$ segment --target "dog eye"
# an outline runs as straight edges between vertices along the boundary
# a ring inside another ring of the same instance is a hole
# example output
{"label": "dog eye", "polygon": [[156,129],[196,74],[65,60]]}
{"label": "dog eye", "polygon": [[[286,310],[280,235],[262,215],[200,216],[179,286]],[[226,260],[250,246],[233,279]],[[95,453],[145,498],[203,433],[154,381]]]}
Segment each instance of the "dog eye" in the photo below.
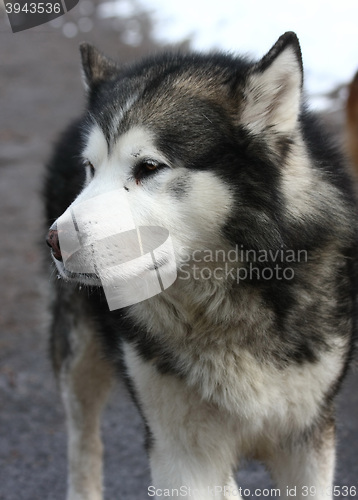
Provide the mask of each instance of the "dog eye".
{"label": "dog eye", "polygon": [[149,163],[146,163],[145,166],[146,169],[150,171],[156,170],[158,167],[158,165]]}
{"label": "dog eye", "polygon": [[149,176],[159,170],[168,166],[163,163],[161,163],[155,160],[149,159],[144,159],[146,160],[142,160],[139,164],[137,164],[134,170],[134,176],[137,183],[141,180]]}
{"label": "dog eye", "polygon": [[153,171],[159,168],[159,163],[158,163],[153,160],[146,160],[142,162],[141,165],[142,168],[148,171]]}

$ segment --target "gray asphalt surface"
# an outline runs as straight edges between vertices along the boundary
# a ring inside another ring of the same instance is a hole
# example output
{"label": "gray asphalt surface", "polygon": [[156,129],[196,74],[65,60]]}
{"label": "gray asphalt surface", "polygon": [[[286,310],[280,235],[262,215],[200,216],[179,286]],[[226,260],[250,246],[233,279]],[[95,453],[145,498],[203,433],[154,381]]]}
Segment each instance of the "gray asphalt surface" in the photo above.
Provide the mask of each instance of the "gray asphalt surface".
{"label": "gray asphalt surface", "polygon": [[[110,29],[110,22],[96,22],[95,28],[91,33],[70,39],[64,38],[59,30],[46,25],[27,32],[12,34],[6,20],[0,15],[0,500],[64,500],[66,488],[66,439],[63,411],[47,354],[47,306],[49,290],[48,274],[42,262],[43,222],[40,192],[44,165],[58,132],[81,111],[84,102],[79,70],[78,43],[84,39],[91,41],[109,55],[129,59],[152,49],[145,44],[135,49],[124,45],[120,40],[120,32]],[[147,498],[146,489],[150,482],[148,463],[143,446],[143,430],[141,421],[120,380],[110,399],[103,421],[103,436],[105,444],[105,500],[139,500]],[[358,372],[349,373],[338,401],[338,449],[336,485],[358,486]],[[271,484],[268,475],[258,463],[244,464],[237,476],[240,485],[246,488],[269,488]],[[333,126],[338,127],[342,119],[338,112],[331,120]],[[75,15],[68,14],[66,20],[77,23]]]}

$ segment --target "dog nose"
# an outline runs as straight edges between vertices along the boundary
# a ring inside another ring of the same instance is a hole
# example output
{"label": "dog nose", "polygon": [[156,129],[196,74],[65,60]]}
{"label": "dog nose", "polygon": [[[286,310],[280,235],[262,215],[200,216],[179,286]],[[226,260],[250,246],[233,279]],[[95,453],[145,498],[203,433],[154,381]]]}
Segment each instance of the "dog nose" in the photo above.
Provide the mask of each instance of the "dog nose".
{"label": "dog nose", "polygon": [[57,229],[51,229],[50,227],[46,240],[47,245],[52,249],[53,255],[57,260],[62,261],[62,256],[60,247],[59,242],[58,233]]}

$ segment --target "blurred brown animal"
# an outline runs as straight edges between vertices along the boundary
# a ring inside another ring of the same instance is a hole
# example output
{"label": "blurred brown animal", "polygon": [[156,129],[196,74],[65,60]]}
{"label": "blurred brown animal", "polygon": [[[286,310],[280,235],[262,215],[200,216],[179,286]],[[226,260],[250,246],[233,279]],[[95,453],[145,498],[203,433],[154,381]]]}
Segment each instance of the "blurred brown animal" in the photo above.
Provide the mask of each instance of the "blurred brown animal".
{"label": "blurred brown animal", "polygon": [[358,70],[348,88],[348,97],[346,105],[347,134],[347,150],[352,162],[353,167],[356,174],[358,174]]}

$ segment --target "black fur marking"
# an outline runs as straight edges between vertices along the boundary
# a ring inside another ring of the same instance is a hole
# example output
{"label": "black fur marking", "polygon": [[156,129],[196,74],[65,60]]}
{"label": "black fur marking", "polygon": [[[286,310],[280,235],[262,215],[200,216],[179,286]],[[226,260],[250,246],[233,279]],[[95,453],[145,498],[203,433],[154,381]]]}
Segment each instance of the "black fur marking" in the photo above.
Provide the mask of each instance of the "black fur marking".
{"label": "black fur marking", "polygon": [[84,118],[75,122],[67,129],[61,137],[58,143],[53,157],[48,163],[46,173],[44,180],[44,193],[46,216],[48,226],[52,224],[68,207],[79,193],[84,185],[85,179],[85,170],[81,155],[85,143],[83,135],[86,121]]}
{"label": "black fur marking", "polygon": [[315,166],[330,183],[341,191],[344,200],[352,206],[352,211],[357,212],[357,196],[354,188],[355,184],[350,172],[347,168],[347,163],[342,153],[335,143],[335,140],[326,131],[324,125],[318,117],[303,107],[300,119],[301,130],[307,147],[315,162]]}
{"label": "black fur marking", "polygon": [[62,364],[72,355],[69,335],[73,325],[73,319],[69,312],[70,303],[63,297],[64,291],[59,290],[59,300],[56,300],[52,305],[52,320],[50,342],[50,355],[52,362],[53,368],[56,374],[59,374]]}
{"label": "black fur marking", "polygon": [[[195,73],[200,78],[213,78],[213,72],[224,88],[237,99],[238,86],[243,83],[246,75],[251,66],[250,62],[243,58],[241,59],[222,54],[214,54],[207,56],[195,54],[190,56],[177,53],[168,53],[161,56],[147,59],[137,65],[122,67],[115,80],[103,82],[92,94],[89,103],[89,108],[91,115],[101,127],[109,145],[117,139],[118,135],[126,131],[129,127],[138,123],[145,124],[157,131],[163,146],[167,142],[161,134],[166,132],[167,126],[174,127],[173,118],[170,108],[171,93],[166,90],[180,77],[196,68]],[[184,127],[183,133],[191,134],[197,130],[196,125],[206,125],[211,118],[213,104],[202,108],[205,116],[192,116],[192,112],[199,113],[200,100],[191,101],[184,94],[175,105],[182,108],[182,121],[178,128]],[[146,108],[154,97],[157,101],[157,96],[163,87],[163,95],[168,98],[159,121],[156,117],[157,113],[152,113],[152,117],[143,117],[141,110]],[[130,98],[137,92],[139,96],[138,100],[131,111],[126,113],[117,131],[112,129],[112,123],[118,113]],[[193,146],[200,147],[193,136]],[[174,132],[171,136],[175,141],[178,134]],[[218,120],[214,120],[220,126],[225,122]],[[141,77],[146,84],[141,83]],[[177,113],[175,119],[179,118]],[[233,88],[237,88],[234,93]]]}

